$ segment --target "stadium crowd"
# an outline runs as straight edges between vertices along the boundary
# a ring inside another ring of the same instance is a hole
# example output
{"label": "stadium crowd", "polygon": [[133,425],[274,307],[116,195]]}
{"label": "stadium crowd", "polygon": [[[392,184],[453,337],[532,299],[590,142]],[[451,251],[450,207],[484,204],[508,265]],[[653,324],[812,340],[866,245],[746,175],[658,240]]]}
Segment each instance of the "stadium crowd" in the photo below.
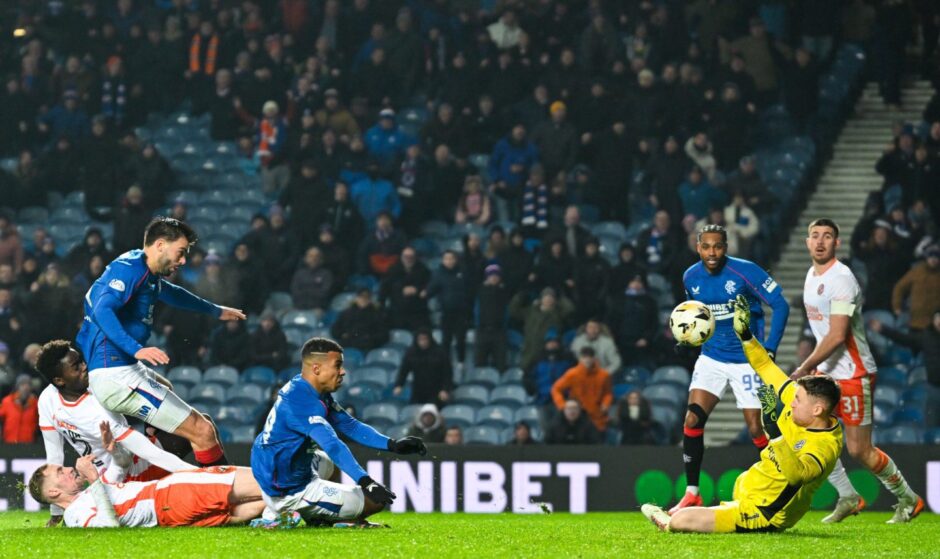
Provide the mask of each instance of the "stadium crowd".
{"label": "stadium crowd", "polygon": [[[813,134],[819,78],[842,41],[876,52],[872,70],[882,82],[887,105],[897,104],[896,41],[905,42],[911,24],[892,2],[735,1],[369,0],[245,0],[16,2],[0,40],[0,62],[6,77],[0,103],[0,153],[9,163],[0,178],[0,392],[4,442],[34,441],[36,378],[31,366],[40,342],[73,337],[80,323],[82,296],[113,256],[139,246],[145,225],[156,211],[199,224],[209,207],[180,193],[190,188],[177,161],[198,154],[189,146],[170,154],[152,134],[153,122],[183,108],[184,119],[201,119],[210,146],[232,146],[241,183],[260,190],[256,211],[230,216],[240,234],[221,248],[197,244],[176,281],[209,300],[246,310],[253,320],[221,324],[166,308],[153,325],[176,366],[288,369],[299,357],[283,319],[285,310],[312,311],[317,330],[362,353],[392,345],[403,351],[387,397],[420,406],[409,428],[429,441],[460,443],[464,434],[440,410],[455,401],[456,383],[476,368],[521,369],[510,381],[522,385],[539,416],[514,423],[512,443],[576,443],[603,442],[611,424],[623,444],[670,442],[677,426],[659,424],[631,371],[683,364],[661,314],[683,296],[681,273],[697,259],[694,232],[705,223],[727,226],[731,253],[768,265],[778,238],[761,236],[780,202],[759,174],[757,123],[762,112],[782,106],[798,129]],[[851,243],[853,263],[865,263],[867,308],[887,310],[892,318],[872,321],[872,330],[923,353],[930,387],[940,390],[936,348],[940,249],[932,240],[937,219],[940,111],[932,104],[922,129],[901,124],[877,167],[886,179]],[[25,229],[22,221],[69,204],[91,220],[79,243],[53,235],[54,220]],[[918,3],[924,32],[936,38],[936,6]]]}

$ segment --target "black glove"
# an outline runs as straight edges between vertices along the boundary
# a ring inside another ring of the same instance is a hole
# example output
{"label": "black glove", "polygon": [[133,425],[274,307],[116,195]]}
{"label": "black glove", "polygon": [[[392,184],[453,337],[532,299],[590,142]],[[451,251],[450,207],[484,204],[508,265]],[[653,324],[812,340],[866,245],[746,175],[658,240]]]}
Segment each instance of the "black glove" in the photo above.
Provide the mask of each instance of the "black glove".
{"label": "black glove", "polygon": [[372,501],[377,504],[384,505],[391,505],[394,500],[397,496],[382,485],[376,482],[370,476],[365,476],[359,480],[358,484],[362,489],[364,494]]}
{"label": "black glove", "polygon": [[764,384],[757,388],[757,392],[758,398],[761,404],[762,420],[764,430],[770,439],[775,439],[781,436],[781,432],[777,424],[782,409],[773,386]]}
{"label": "black glove", "polygon": [[423,456],[427,454],[427,447],[420,437],[410,436],[395,440],[390,438],[388,442],[388,450],[391,452],[402,455],[413,454],[417,453]]}

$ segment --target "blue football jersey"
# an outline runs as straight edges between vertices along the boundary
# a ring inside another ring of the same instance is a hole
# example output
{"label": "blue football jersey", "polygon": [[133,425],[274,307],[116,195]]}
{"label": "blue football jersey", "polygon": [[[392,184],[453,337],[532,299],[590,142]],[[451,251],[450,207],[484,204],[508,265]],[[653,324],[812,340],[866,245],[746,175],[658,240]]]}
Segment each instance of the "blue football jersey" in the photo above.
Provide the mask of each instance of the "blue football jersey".
{"label": "blue football jersey", "polygon": [[299,373],[281,388],[274,405],[268,415],[264,429],[256,438],[252,446],[250,464],[255,478],[264,492],[270,496],[284,496],[300,491],[313,479],[311,464],[313,451],[319,446],[339,468],[357,482],[367,474],[354,457],[348,447],[337,435],[337,430],[359,444],[382,450],[388,450],[389,438],[350,416],[336,403],[331,394],[320,394]]}
{"label": "blue football jersey", "polygon": [[727,256],[725,263],[715,274],[710,273],[701,261],[689,267],[683,275],[683,282],[688,299],[701,301],[710,308],[715,318],[715,332],[703,346],[702,354],[720,362],[731,363],[747,363],[741,344],[733,329],[733,310],[730,303],[740,294],[744,295],[750,304],[752,318],[751,330],[759,340],[764,341],[764,303],[774,309],[770,333],[764,344],[768,351],[776,351],[783,334],[789,314],[789,306],[783,295],[782,290],[769,274],[757,265],[747,260]]}
{"label": "blue football jersey", "polygon": [[87,362],[89,370],[133,364],[138,361],[134,356],[147,341],[151,333],[154,305],[158,300],[177,307],[218,317],[221,313],[221,308],[151,273],[147,266],[145,253],[141,250],[132,250],[120,256],[110,263],[84,296],[84,319],[76,341]]}

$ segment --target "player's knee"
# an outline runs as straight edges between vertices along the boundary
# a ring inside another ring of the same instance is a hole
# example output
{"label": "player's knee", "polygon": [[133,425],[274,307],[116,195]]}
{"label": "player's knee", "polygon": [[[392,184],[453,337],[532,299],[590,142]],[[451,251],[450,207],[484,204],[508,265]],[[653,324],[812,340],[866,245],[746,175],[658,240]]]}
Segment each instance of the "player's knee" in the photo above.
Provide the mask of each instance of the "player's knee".
{"label": "player's knee", "polygon": [[367,497],[364,497],[364,502],[363,511],[361,516],[364,518],[380,512],[385,509],[385,505],[380,503],[376,503]]}
{"label": "player's knee", "polygon": [[213,423],[204,416],[200,414],[196,414],[196,422],[194,426],[194,435],[195,441],[201,446],[207,447],[207,448],[215,445],[217,441],[217,435]]}
{"label": "player's knee", "polygon": [[846,445],[849,455],[854,459],[865,464],[870,455],[876,454],[875,449],[871,442],[866,440],[852,440],[850,439],[846,441]]}
{"label": "player's knee", "polygon": [[708,414],[699,404],[693,403],[688,405],[688,410],[685,419],[684,426],[689,429],[704,429],[708,418]]}

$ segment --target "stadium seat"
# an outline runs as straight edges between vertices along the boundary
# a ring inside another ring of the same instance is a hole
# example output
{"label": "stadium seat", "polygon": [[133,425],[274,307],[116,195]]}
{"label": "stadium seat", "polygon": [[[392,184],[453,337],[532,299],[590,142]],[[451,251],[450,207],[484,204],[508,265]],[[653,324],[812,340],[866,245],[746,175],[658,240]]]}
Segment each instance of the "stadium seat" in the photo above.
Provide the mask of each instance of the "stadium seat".
{"label": "stadium seat", "polygon": [[377,420],[382,420],[392,424],[398,423],[400,414],[399,408],[397,405],[389,403],[375,403],[367,406],[361,411],[361,416],[365,422],[372,423]]}
{"label": "stadium seat", "polygon": [[456,403],[473,405],[479,407],[489,404],[489,392],[486,387],[478,385],[463,385],[456,388],[453,393],[453,398]]}
{"label": "stadium seat", "polygon": [[190,386],[183,384],[174,384],[172,391],[184,401],[189,401],[189,394]]}
{"label": "stadium seat", "polygon": [[389,343],[402,348],[406,348],[412,345],[413,341],[413,334],[407,330],[401,329],[391,329],[389,335]]}
{"label": "stadium seat", "polygon": [[613,393],[615,401],[619,400],[624,396],[630,392],[636,389],[636,385],[629,383],[618,383],[613,385]]}
{"label": "stadium seat", "polygon": [[[344,365],[349,369],[354,369],[360,366],[364,360],[364,354],[359,350],[355,348],[344,348]],[[325,337],[329,337],[329,329],[326,332],[321,334]]]}
{"label": "stadium seat", "polygon": [[404,423],[409,423],[414,422],[419,411],[426,404],[409,404],[400,408],[398,421]]}
{"label": "stadium seat", "polygon": [[674,383],[684,388],[688,388],[691,378],[689,373],[684,367],[678,366],[666,366],[658,368],[654,371],[650,381],[657,383],[664,382]]}
{"label": "stadium seat", "polygon": [[211,382],[219,384],[227,388],[238,383],[239,379],[239,374],[236,368],[225,365],[219,365],[207,368],[203,375],[203,382]]}
{"label": "stadium seat", "polygon": [[217,430],[219,441],[224,444],[234,443],[232,432],[226,428],[222,426],[217,426]]}
{"label": "stadium seat", "polygon": [[255,365],[245,369],[242,374],[242,378],[244,382],[256,384],[263,387],[269,387],[275,384],[277,380],[276,372],[271,367]]}
{"label": "stadium seat", "polygon": [[907,381],[908,386],[912,386],[925,383],[927,382],[927,373],[926,368],[922,365],[915,367],[908,372]]}
{"label": "stadium seat", "polygon": [[892,417],[893,423],[898,424],[906,423],[909,424],[923,424],[924,420],[924,414],[920,409],[909,407],[904,407],[895,411]]}
{"label": "stadium seat", "polygon": [[630,366],[623,369],[622,377],[625,382],[643,386],[650,380],[651,372],[646,367],[638,366]]}
{"label": "stadium seat", "polygon": [[[195,387],[190,390],[190,404],[198,408],[203,405],[221,406],[225,401],[225,388],[221,385],[213,383],[204,383]],[[200,411],[206,411],[201,408]]]}
{"label": "stadium seat", "polygon": [[514,421],[518,422],[521,421],[525,422],[531,426],[540,424],[541,418],[539,408],[533,405],[528,405],[518,408],[515,412],[514,417]]}
{"label": "stadium seat", "polygon": [[458,426],[462,428],[466,428],[475,423],[476,413],[475,408],[468,405],[460,404],[453,404],[442,408],[441,413],[445,420],[445,423],[449,426]]}
{"label": "stadium seat", "polygon": [[349,400],[353,401],[358,405],[366,404],[378,401],[381,396],[381,390],[374,385],[369,383],[365,383],[357,385],[353,385],[349,387],[347,393],[349,397]]}
{"label": "stadium seat", "polygon": [[875,425],[882,426],[890,425],[893,419],[893,415],[895,410],[895,407],[885,403],[882,402],[873,404],[873,420]]}
{"label": "stadium seat", "polygon": [[877,383],[878,387],[886,386],[890,386],[903,389],[907,382],[907,372],[904,370],[897,367],[885,367],[878,369],[877,378]]}
{"label": "stadium seat", "polygon": [[298,374],[300,370],[299,367],[290,366],[290,367],[285,368],[278,372],[277,381],[280,383],[285,383]]}
{"label": "stadium seat", "polygon": [[65,206],[57,209],[49,216],[49,221],[55,223],[74,223],[85,224],[89,222],[89,218],[83,207]]}
{"label": "stadium seat", "polygon": [[285,312],[279,323],[284,327],[291,326],[299,326],[312,328],[317,326],[319,323],[319,319],[314,311],[308,310],[293,310]]}
{"label": "stadium seat", "polygon": [[670,431],[679,423],[680,415],[674,406],[665,406],[657,405],[651,407],[651,413],[653,420],[659,423],[665,429]]}
{"label": "stadium seat", "polygon": [[242,426],[230,429],[233,443],[248,444],[253,443],[256,436],[254,426],[248,425]]}
{"label": "stadium seat", "polygon": [[627,235],[626,227],[622,223],[615,221],[605,221],[592,225],[591,230],[592,234],[597,237],[605,236],[614,238],[621,242],[625,240]]}
{"label": "stadium seat", "polygon": [[462,382],[472,384],[478,384],[492,388],[500,384],[501,379],[499,373],[495,368],[487,367],[480,367],[465,372],[463,376]]}
{"label": "stadium seat", "polygon": [[284,332],[288,342],[289,346],[298,349],[302,347],[305,342],[309,339],[309,337],[304,329],[296,328],[284,328]]}
{"label": "stadium seat", "polygon": [[477,444],[498,445],[502,443],[501,433],[497,428],[485,425],[479,425],[466,428],[463,433],[464,444]]}
{"label": "stadium seat", "polygon": [[496,386],[491,392],[489,396],[489,403],[494,404],[499,404],[508,405],[514,407],[524,406],[528,401],[528,395],[523,387],[517,384],[505,385]]}
{"label": "stadium seat", "polygon": [[354,292],[345,292],[337,294],[333,297],[330,304],[330,308],[335,311],[340,312],[349,307],[356,295]]}
{"label": "stadium seat", "polygon": [[668,405],[677,406],[685,401],[677,391],[677,385],[670,383],[665,384],[654,384],[646,387],[643,391],[643,396],[652,403],[661,403]]}
{"label": "stadium seat", "polygon": [[940,445],[940,428],[935,428],[929,430],[924,433],[924,437],[923,442],[930,445]]}
{"label": "stadium seat", "polygon": [[[901,400],[902,405],[906,407],[915,407],[922,410],[925,408],[927,401],[927,395],[925,391],[919,388],[909,388],[902,391]],[[880,370],[878,374],[880,375]]]}
{"label": "stadium seat", "polygon": [[880,387],[880,385],[875,388],[873,399],[875,403],[882,402],[895,406],[899,405],[901,392],[900,390],[894,387],[885,385]]}
{"label": "stadium seat", "polygon": [[512,425],[514,416],[513,408],[503,405],[487,405],[479,410],[476,417],[478,425],[490,425],[501,429]]}
{"label": "stadium seat", "polygon": [[253,423],[254,418],[251,415],[251,411],[248,407],[241,406],[223,405],[219,410],[217,414],[213,416],[213,420],[220,425],[229,428]]}
{"label": "stadium seat", "polygon": [[400,365],[403,355],[402,351],[396,348],[389,348],[379,348],[369,351],[366,355],[365,364],[369,365],[382,363],[392,365],[395,369]]}
{"label": "stadium seat", "polygon": [[378,367],[363,366],[349,373],[347,382],[351,381],[351,385],[370,384],[381,390],[389,384],[389,374],[386,369]]}
{"label": "stadium seat", "polygon": [[[395,386],[391,383],[382,390],[382,400],[392,403],[396,403],[399,405],[403,405],[411,401],[413,387],[411,383],[406,383],[398,394],[394,393]],[[395,378],[394,374],[390,372],[390,380]]]}
{"label": "stadium seat", "polygon": [[199,222],[207,221],[217,223],[226,219],[227,208],[215,202],[209,202],[203,201],[191,208],[187,214],[188,221]]}
{"label": "stadium seat", "polygon": [[511,367],[503,372],[501,378],[501,384],[522,384],[524,377],[524,372],[521,368],[517,367]]}
{"label": "stadium seat", "polygon": [[202,373],[199,368],[191,366],[175,366],[168,372],[167,377],[174,386],[181,385],[191,388],[202,383]]}
{"label": "stadium seat", "polygon": [[268,394],[258,386],[253,384],[241,384],[229,388],[226,393],[226,404],[238,406],[257,406],[267,400]]}
{"label": "stadium seat", "polygon": [[901,424],[887,429],[878,433],[878,443],[899,444],[920,444],[923,438],[922,429],[911,425]]}
{"label": "stadium seat", "polygon": [[423,223],[421,226],[421,231],[422,235],[432,238],[441,238],[447,236],[449,233],[449,226],[446,222],[434,220]]}

